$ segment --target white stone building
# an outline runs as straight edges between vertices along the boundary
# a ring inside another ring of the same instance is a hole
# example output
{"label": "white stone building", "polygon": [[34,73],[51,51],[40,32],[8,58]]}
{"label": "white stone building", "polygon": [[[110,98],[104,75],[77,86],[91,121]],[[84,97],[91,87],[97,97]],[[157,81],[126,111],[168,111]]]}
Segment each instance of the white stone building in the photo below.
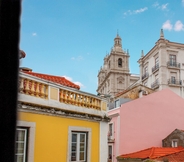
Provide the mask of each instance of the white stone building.
{"label": "white stone building", "polygon": [[122,49],[122,44],[120,36],[117,34],[116,38],[114,38],[114,46],[111,51],[104,59],[104,64],[101,68],[98,74],[98,85],[97,92],[101,94],[107,94],[114,95],[126,89],[132,84],[139,79],[139,76],[130,74],[129,67],[129,52]]}
{"label": "white stone building", "polygon": [[140,69],[140,83],[141,83],[146,86],[156,90],[156,91],[168,88],[170,89],[182,97],[184,97],[183,93],[184,69],[184,44],[179,43],[175,42],[169,42],[171,41],[165,39],[164,36],[163,30],[161,29],[160,37],[153,48],[144,56],[143,50],[141,57],[138,61]]}

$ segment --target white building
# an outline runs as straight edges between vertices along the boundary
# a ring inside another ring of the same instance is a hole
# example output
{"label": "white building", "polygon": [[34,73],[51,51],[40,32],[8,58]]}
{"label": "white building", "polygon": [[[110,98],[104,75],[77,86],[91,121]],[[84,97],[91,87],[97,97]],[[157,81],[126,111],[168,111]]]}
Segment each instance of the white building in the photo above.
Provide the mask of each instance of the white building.
{"label": "white building", "polygon": [[170,41],[165,39],[164,36],[163,30],[161,29],[160,37],[153,48],[144,56],[143,50],[141,57],[138,61],[140,69],[140,83],[141,83],[146,86],[156,90],[156,91],[168,88],[170,89],[182,97],[184,97],[183,92],[184,70],[184,44],[174,42],[170,42]]}

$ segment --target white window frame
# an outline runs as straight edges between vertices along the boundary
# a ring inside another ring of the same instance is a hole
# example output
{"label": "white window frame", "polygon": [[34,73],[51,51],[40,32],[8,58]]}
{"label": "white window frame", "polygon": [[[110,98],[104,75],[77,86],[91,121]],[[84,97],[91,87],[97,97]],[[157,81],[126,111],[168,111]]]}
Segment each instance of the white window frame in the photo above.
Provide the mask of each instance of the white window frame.
{"label": "white window frame", "polygon": [[145,66],[144,69],[144,74],[148,74],[148,66]]}
{"label": "white window frame", "polygon": [[29,129],[29,136],[27,140],[28,140],[27,151],[27,162],[34,162],[34,151],[35,137],[36,123],[34,122],[18,121],[17,122],[17,127],[24,127]]}
{"label": "white window frame", "polygon": [[112,149],[111,162],[113,162],[113,145],[112,144],[108,144],[108,160],[109,158],[109,147],[110,145]]}
{"label": "white window frame", "polygon": [[120,106],[120,100],[118,99],[119,100],[115,100],[115,108],[121,107]]}
{"label": "white window frame", "polygon": [[159,57],[157,57],[159,56],[155,57],[155,66],[159,65]]}
{"label": "white window frame", "polygon": [[177,139],[173,139],[172,142],[172,147],[178,147],[178,140]]}
{"label": "white window frame", "polygon": [[[26,128],[18,127],[17,129],[16,127],[16,132],[17,134],[18,133],[17,135],[16,133],[16,142],[15,140],[16,146],[18,145],[16,144],[20,145],[18,144],[23,144],[24,146],[23,147],[23,151],[24,152],[20,153],[15,152],[16,157],[14,158],[16,158],[15,161],[17,161],[17,156],[23,156],[23,162],[24,162],[26,161],[27,155],[26,156],[27,148],[26,150],[27,146],[28,141],[27,143],[28,132],[28,128]],[[17,136],[19,136],[19,134],[18,131],[24,131],[24,134],[23,141],[17,140]],[[16,147],[16,152],[17,150],[17,149]]]}
{"label": "white window frame", "polygon": [[[86,161],[87,156],[86,158],[87,150],[86,151],[87,146],[87,137],[88,133],[86,132],[77,132],[79,131],[75,132],[77,131],[73,131],[72,130],[71,135],[76,135],[76,142],[71,141],[73,142],[70,143],[74,144],[72,143],[76,144],[76,151],[72,151],[71,149],[71,153],[76,152],[76,161]],[[80,157],[80,148],[81,140],[80,142],[81,138],[80,140],[80,135],[84,135],[84,152],[83,150],[85,157],[84,155],[84,159],[81,160]]]}
{"label": "white window frame", "polygon": [[114,123],[112,122],[109,123],[109,129],[111,124],[112,126],[112,134],[110,134],[110,128],[109,131],[109,137],[110,139],[114,139]]}
{"label": "white window frame", "polygon": [[91,160],[91,151],[90,153],[91,149],[91,128],[85,127],[81,127],[69,126],[68,131],[68,149],[67,162],[74,162],[72,161],[71,160],[71,147],[72,141],[71,136],[72,138],[72,132],[79,132],[83,133],[81,132],[87,133],[87,137],[88,137],[86,141],[87,145],[87,151],[86,149],[87,157],[86,162],[90,162]]}

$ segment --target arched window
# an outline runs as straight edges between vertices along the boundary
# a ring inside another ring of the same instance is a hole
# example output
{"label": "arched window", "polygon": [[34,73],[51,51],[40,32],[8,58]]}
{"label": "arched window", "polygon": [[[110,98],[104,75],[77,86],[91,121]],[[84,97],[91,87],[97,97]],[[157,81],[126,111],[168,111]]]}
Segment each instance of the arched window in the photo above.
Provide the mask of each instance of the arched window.
{"label": "arched window", "polygon": [[122,59],[120,57],[118,60],[118,67],[122,67]]}

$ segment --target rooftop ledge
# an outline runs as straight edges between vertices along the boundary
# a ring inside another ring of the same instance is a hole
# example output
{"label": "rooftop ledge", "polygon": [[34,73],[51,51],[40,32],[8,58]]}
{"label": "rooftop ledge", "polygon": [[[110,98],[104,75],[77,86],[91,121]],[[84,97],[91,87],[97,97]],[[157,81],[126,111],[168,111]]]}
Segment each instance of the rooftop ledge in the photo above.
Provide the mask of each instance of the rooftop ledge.
{"label": "rooftop ledge", "polygon": [[38,105],[45,108],[49,107],[53,108],[57,110],[63,110],[77,113],[86,114],[102,117],[107,116],[107,101],[95,95],[87,93],[68,87],[60,85],[56,83],[49,82],[43,79],[42,79],[32,76],[25,74],[20,74],[19,85],[19,94],[18,101],[22,103],[24,103],[32,105]]}

